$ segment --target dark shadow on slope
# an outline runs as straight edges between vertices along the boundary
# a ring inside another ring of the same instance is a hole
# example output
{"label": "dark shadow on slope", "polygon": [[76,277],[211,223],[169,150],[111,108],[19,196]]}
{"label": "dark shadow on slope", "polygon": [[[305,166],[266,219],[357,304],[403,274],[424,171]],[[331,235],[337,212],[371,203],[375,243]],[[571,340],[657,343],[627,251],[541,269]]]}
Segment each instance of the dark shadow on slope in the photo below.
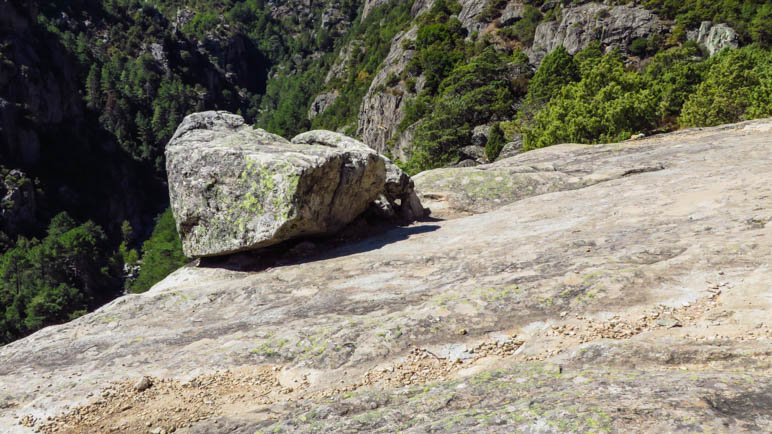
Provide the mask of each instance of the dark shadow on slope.
{"label": "dark shadow on slope", "polygon": [[308,237],[286,241],[266,248],[217,257],[201,258],[198,262],[198,267],[227,269],[232,271],[257,272],[277,267],[301,264],[316,261],[348,256],[375,250],[390,244],[405,240],[414,235],[436,231],[441,226],[430,224],[411,226],[402,226],[382,224],[372,225],[361,219],[356,221],[335,235],[326,237]]}

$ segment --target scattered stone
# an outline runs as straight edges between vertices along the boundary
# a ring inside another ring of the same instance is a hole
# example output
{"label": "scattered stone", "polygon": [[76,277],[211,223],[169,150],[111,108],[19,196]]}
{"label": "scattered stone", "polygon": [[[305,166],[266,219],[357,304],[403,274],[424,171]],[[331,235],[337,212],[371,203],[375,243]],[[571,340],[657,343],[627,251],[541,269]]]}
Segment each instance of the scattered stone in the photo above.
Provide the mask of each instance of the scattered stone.
{"label": "scattered stone", "polygon": [[513,140],[505,144],[498,156],[496,160],[500,160],[508,158],[513,157],[521,153],[523,148],[523,143],[522,136],[516,135]]}
{"label": "scattered stone", "polygon": [[152,380],[148,377],[147,376],[143,376],[136,382],[134,386],[134,390],[138,392],[141,392],[150,388],[153,384]]}
{"label": "scattered stone", "polygon": [[467,159],[475,160],[480,163],[486,162],[485,150],[483,146],[477,145],[470,145],[468,146],[462,147],[459,151],[462,160]]}

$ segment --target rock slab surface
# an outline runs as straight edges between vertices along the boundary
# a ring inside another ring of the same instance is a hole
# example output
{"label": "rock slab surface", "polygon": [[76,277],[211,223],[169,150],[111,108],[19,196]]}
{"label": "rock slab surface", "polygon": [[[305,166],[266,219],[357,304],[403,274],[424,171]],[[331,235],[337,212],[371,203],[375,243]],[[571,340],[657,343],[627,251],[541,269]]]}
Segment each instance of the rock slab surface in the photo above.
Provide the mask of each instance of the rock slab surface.
{"label": "rock slab surface", "polygon": [[[144,432],[209,433],[230,432],[769,432],[772,428],[772,336],[770,287],[772,269],[772,119],[596,146],[569,145],[522,154],[505,163],[579,179],[598,175],[595,183],[542,181],[555,187],[537,187],[506,202],[493,195],[485,213],[403,227],[290,264],[259,270],[186,266],[145,293],[128,295],[67,324],[49,327],[0,349],[0,431],[9,433],[52,432]],[[153,386],[139,392],[134,385],[145,376]]]}
{"label": "rock slab surface", "polygon": [[166,153],[171,204],[186,256],[192,257],[214,256],[265,247],[299,236],[333,233],[360,215],[385,187],[385,163],[377,154],[360,150],[293,144],[283,138],[246,125],[240,116],[224,112],[203,112],[187,116],[167,146]]}

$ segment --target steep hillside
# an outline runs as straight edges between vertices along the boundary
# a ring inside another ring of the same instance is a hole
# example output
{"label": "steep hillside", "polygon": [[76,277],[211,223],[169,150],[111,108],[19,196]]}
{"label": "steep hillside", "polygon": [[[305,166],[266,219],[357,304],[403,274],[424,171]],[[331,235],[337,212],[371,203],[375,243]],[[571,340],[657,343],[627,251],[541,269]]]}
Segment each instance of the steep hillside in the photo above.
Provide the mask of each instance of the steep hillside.
{"label": "steep hillside", "polygon": [[[364,241],[327,250],[324,244],[265,262],[248,255],[183,267],[146,293],[125,296],[68,324],[50,327],[0,349],[0,424],[6,432],[121,432],[390,431],[661,431],[763,432],[772,429],[772,356],[769,287],[772,276],[772,185],[772,119],[597,146],[564,145],[509,158],[504,167],[534,174],[531,185],[512,187],[522,194],[507,201],[489,195],[488,213],[397,228]],[[440,175],[449,180],[464,176],[469,169],[458,168]]]}

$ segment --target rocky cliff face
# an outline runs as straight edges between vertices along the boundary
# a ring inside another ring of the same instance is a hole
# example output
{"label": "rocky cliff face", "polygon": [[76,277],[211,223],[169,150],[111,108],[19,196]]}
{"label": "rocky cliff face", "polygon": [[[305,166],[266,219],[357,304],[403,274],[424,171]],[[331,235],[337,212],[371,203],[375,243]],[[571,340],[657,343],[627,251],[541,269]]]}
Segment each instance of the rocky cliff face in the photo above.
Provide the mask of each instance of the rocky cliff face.
{"label": "rocky cliff face", "polygon": [[265,270],[253,259],[239,257],[218,266],[185,266],[145,294],[126,296],[68,324],[48,328],[0,349],[0,424],[5,432],[104,431],[246,432],[279,430],[294,431],[678,431],[757,432],[772,430],[772,334],[768,288],[772,279],[771,174],[772,119],[592,147],[571,145],[530,152],[476,171],[529,180],[512,184],[474,182],[467,168],[435,174],[486,204],[464,208],[469,217],[420,223],[309,256],[286,256],[284,263]]}
{"label": "rocky cliff face", "polygon": [[358,124],[357,135],[369,146],[379,152],[389,151],[386,142],[397,132],[397,127],[404,117],[404,103],[422,89],[422,80],[418,81],[415,92],[409,92],[405,84],[401,81],[395,85],[387,86],[390,77],[397,76],[405,70],[409,62],[413,59],[414,51],[405,47],[402,41],[415,39],[418,29],[414,27],[409,30],[398,35],[393,39],[390,51],[381,68],[373,80],[363,100],[358,118]]}
{"label": "rocky cliff face", "polygon": [[670,26],[655,15],[642,7],[625,5],[611,6],[601,3],[591,2],[582,5],[563,7],[560,20],[541,23],[536,30],[533,45],[529,51],[529,56],[532,63],[539,64],[546,55],[561,45],[571,54],[576,54],[592,42],[598,41],[606,49],[619,48],[626,52],[636,38],[649,38],[656,35],[664,35]]}
{"label": "rocky cliff face", "polygon": [[739,45],[739,38],[737,32],[725,23],[714,25],[709,21],[701,22],[700,29],[689,32],[687,36],[690,40],[693,40],[702,45],[706,48],[711,56],[725,48],[737,48]]}
{"label": "rocky cliff face", "polygon": [[16,162],[28,166],[40,163],[41,154],[40,128],[82,121],[84,109],[78,92],[80,83],[76,76],[73,64],[53,37],[47,37],[36,30],[35,18],[38,12],[33,2],[20,8],[7,0],[0,4],[0,40],[4,41],[0,49],[0,124],[0,154],[5,162]]}
{"label": "rocky cliff face", "polygon": [[[576,54],[592,42],[599,42],[605,50],[617,48],[628,54],[632,43],[635,39],[665,36],[672,25],[643,7],[626,5],[612,6],[596,2],[590,2],[579,5],[569,5],[561,8],[557,20],[545,21],[536,27],[533,45],[525,48],[532,64],[537,66],[547,54],[562,45],[572,54]],[[417,78],[415,87],[407,88],[404,81],[394,80],[403,74],[415,53],[404,41],[415,40],[419,28],[413,27],[394,38],[389,54],[374,78],[362,102],[359,113],[357,135],[367,144],[380,152],[390,152],[405,161],[409,155],[412,136],[412,129],[398,134],[398,126],[404,117],[405,103],[423,90],[423,76]],[[478,0],[459,1],[461,9],[457,16],[470,41],[474,35],[480,40],[487,37],[501,50],[512,50],[511,46],[499,38],[494,37],[499,27],[508,27],[522,19],[526,7],[521,2],[513,1],[502,4],[499,13],[500,17],[494,22],[482,15],[487,4]],[[413,10],[414,17],[430,9],[431,3],[415,2]],[[340,58],[331,69],[331,73],[343,69],[345,56]],[[541,8],[546,11],[560,6],[553,4]],[[316,113],[321,105],[315,102],[311,110]],[[328,97],[324,94],[319,96],[323,102]]]}

